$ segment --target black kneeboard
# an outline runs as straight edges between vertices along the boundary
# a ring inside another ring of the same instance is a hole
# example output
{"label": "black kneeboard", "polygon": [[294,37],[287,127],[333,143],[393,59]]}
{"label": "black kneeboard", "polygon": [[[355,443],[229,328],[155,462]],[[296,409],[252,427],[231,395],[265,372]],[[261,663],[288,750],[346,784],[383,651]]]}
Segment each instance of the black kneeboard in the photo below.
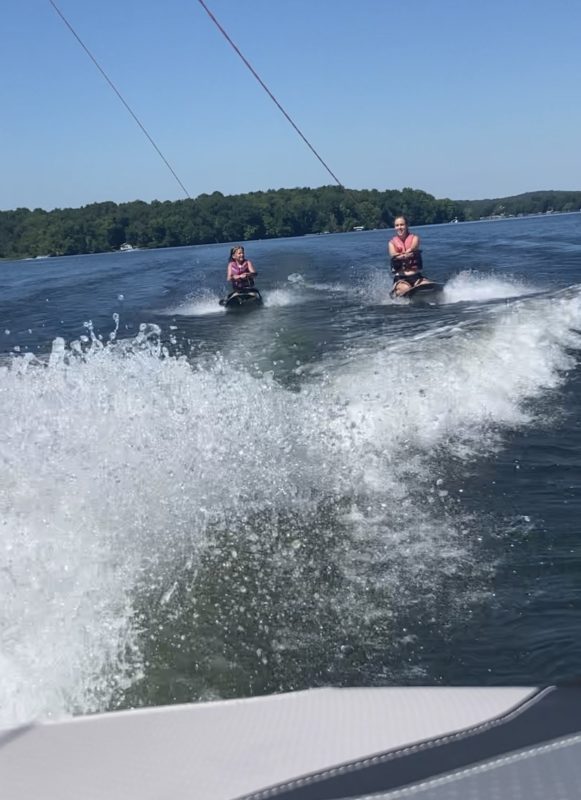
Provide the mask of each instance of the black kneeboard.
{"label": "black kneeboard", "polygon": [[257,288],[251,287],[232,291],[218,302],[228,310],[235,310],[259,307],[262,303],[262,296]]}
{"label": "black kneeboard", "polygon": [[403,295],[404,298],[416,303],[436,303],[440,301],[443,293],[443,285],[431,281],[418,284]]}

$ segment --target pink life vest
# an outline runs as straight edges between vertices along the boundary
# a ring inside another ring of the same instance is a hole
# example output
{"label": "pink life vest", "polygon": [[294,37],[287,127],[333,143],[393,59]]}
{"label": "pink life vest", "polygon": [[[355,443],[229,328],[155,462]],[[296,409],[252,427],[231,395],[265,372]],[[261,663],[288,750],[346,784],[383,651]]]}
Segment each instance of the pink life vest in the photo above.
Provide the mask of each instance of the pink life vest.
{"label": "pink life vest", "polygon": [[[417,271],[421,270],[421,256],[417,256],[419,251],[412,251],[405,260],[401,259],[392,259],[392,270],[396,272],[403,271]],[[414,235],[409,232],[404,241],[400,236],[396,235],[390,241],[398,253],[403,253],[412,246],[414,239]]]}
{"label": "pink life vest", "polygon": [[240,279],[236,279],[236,276],[241,275],[248,271],[248,266],[247,268],[248,261],[246,260],[241,264],[238,262],[233,260],[229,263],[229,267],[234,278],[232,282],[235,289],[247,288],[253,286],[253,281],[252,277],[248,277]]}
{"label": "pink life vest", "polygon": [[409,232],[407,236],[404,241],[400,236],[396,235],[391,239],[390,243],[394,246],[398,253],[403,253],[413,245],[414,235]]}

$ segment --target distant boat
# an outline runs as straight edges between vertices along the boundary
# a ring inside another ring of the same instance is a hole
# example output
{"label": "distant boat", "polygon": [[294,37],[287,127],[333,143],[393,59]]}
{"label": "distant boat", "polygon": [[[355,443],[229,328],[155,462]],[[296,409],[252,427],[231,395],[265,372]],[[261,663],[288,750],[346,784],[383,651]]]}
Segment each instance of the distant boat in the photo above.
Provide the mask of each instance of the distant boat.
{"label": "distant boat", "polygon": [[365,226],[361,226],[363,225],[359,226],[354,226],[353,229],[355,231],[361,231],[365,230]]}
{"label": "distant boat", "polygon": [[123,252],[124,252],[136,250],[139,249],[134,247],[129,243],[125,243],[120,246],[119,250]]}
{"label": "distant boat", "polygon": [[455,219],[450,220],[450,224],[458,223],[459,221],[457,217],[453,218]]}

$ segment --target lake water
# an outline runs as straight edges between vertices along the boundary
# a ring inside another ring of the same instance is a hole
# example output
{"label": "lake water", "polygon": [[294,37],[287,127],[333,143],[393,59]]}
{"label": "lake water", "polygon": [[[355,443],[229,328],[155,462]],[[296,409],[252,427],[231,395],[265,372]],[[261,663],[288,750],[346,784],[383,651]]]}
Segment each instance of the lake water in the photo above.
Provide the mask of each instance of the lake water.
{"label": "lake water", "polygon": [[421,228],[425,273],[445,285],[444,305],[418,308],[389,298],[385,230],[248,243],[245,249],[257,268],[266,307],[240,316],[220,308],[229,245],[223,245],[0,263],[0,725],[120,707],[250,695],[324,685],[461,684],[540,684],[576,678],[581,660],[581,372],[581,213]]}

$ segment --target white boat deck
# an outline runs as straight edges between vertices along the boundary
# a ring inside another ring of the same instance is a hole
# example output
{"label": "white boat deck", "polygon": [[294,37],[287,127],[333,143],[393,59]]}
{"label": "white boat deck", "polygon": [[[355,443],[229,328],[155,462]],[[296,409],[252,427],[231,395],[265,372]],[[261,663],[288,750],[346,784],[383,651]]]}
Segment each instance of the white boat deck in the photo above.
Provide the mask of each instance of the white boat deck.
{"label": "white boat deck", "polygon": [[316,772],[433,737],[440,737],[457,730],[477,726],[523,702],[535,690],[530,688],[432,688],[387,688],[321,689],[242,700],[223,701],[112,713],[38,724],[0,733],[0,795],[3,800],[215,800],[230,800]]}

